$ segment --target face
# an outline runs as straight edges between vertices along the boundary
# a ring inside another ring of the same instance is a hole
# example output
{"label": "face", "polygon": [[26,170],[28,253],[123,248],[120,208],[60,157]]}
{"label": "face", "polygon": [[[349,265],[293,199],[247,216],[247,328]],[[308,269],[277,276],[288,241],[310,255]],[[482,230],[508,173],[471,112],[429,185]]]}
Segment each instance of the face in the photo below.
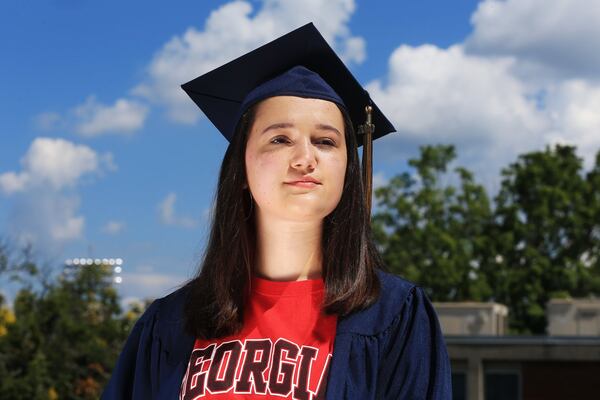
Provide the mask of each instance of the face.
{"label": "face", "polygon": [[250,130],[245,153],[246,174],[249,188],[255,201],[259,217],[269,216],[287,220],[307,221],[314,219],[322,219],[334,210],[341,198],[347,162],[347,154],[342,113],[334,103],[318,99],[311,99],[289,96],[277,96],[262,101],[257,107],[254,122]]}

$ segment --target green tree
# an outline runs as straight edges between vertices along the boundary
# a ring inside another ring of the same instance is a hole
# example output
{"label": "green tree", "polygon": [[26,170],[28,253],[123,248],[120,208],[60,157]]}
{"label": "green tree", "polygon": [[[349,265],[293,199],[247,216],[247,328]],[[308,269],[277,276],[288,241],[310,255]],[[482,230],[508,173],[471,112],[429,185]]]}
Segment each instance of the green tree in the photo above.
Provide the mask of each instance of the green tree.
{"label": "green tree", "polygon": [[[72,399],[97,399],[109,377],[119,352],[138,314],[122,314],[117,293],[112,284],[112,272],[108,266],[69,266],[53,278],[40,278],[44,283],[23,285],[14,299],[14,322],[6,326],[6,334],[0,337],[0,399],[40,399],[49,398]],[[30,260],[17,274],[22,278],[25,270],[33,283],[39,276],[39,269]],[[18,271],[19,262],[4,271]]]}
{"label": "green tree", "polygon": [[396,176],[385,186],[375,191],[379,207],[373,218],[374,234],[385,261],[392,270],[425,287],[432,299],[443,301],[473,300],[478,301],[496,301],[509,306],[509,321],[512,332],[543,334],[546,328],[545,305],[553,297],[600,295],[600,151],[591,171],[586,174],[573,146],[559,146],[525,154],[502,171],[502,184],[492,206],[483,187],[475,182],[471,172],[460,167],[447,171],[456,155],[453,146],[428,146],[421,148],[420,158],[408,161],[413,170]]}
{"label": "green tree", "polygon": [[544,333],[546,328],[545,305],[550,298],[569,296],[581,297],[600,292],[600,285],[597,265],[599,221],[598,207],[599,185],[598,173],[600,166],[597,161],[595,169],[585,176],[582,161],[576,154],[575,147],[557,145],[556,147],[521,155],[516,162],[504,169],[501,189],[496,199],[494,242],[500,263],[490,278],[497,299],[509,306],[511,314],[511,325],[515,331],[540,334]]}
{"label": "green tree", "polygon": [[[492,294],[482,269],[489,257],[489,233],[492,216],[488,197],[484,188],[474,182],[472,173],[461,167],[454,168],[453,173],[448,172],[449,165],[456,157],[454,146],[422,146],[419,159],[409,159],[409,165],[414,168],[415,174],[405,172],[392,178],[387,185],[376,190],[378,209],[373,218],[374,234],[385,262],[391,270],[423,286],[431,298],[438,301],[483,300]],[[457,182],[457,186],[445,182]]]}
{"label": "green tree", "polygon": [[582,254],[582,262],[588,267],[590,272],[589,291],[598,295],[600,294],[600,252],[600,149],[596,154],[594,167],[586,174],[587,189],[585,193],[585,202],[589,208],[585,215],[586,231],[589,236],[590,244],[590,249]]}

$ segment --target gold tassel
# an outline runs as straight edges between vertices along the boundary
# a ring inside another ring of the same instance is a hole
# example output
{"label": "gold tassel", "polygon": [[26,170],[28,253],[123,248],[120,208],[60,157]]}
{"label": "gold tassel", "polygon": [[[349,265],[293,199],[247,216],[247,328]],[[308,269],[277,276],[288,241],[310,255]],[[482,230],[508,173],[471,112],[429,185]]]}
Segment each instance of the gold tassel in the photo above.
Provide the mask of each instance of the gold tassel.
{"label": "gold tassel", "polygon": [[365,106],[366,118],[365,124],[359,126],[358,133],[363,136],[362,168],[362,177],[366,208],[366,215],[369,221],[370,220],[372,201],[372,138],[375,128],[374,124],[372,122],[372,107],[369,105]]}

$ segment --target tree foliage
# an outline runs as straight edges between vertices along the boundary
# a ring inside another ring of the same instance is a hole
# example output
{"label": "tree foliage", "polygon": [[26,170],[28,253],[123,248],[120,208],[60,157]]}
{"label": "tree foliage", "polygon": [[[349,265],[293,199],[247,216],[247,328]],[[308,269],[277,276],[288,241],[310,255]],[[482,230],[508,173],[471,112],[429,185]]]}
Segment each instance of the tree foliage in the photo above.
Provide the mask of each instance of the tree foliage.
{"label": "tree foliage", "polygon": [[510,310],[510,326],[515,333],[543,333],[546,325],[545,304],[552,297],[600,295],[600,152],[592,170],[586,174],[573,146],[559,146],[525,154],[502,171],[502,184],[499,192],[491,202],[484,186],[476,183],[471,172],[461,167],[448,168],[457,156],[453,146],[426,146],[421,148],[420,158],[408,161],[412,170],[393,177],[388,184],[376,191],[378,209],[373,218],[375,236],[385,261],[392,270],[425,287],[432,299],[439,301],[496,301],[506,304]]}
{"label": "tree foliage", "polygon": [[[411,280],[421,284],[432,298],[442,301],[481,300],[491,295],[490,288],[480,270],[485,261],[489,238],[489,224],[492,216],[489,200],[484,188],[474,182],[473,175],[464,168],[454,168],[452,176],[447,176],[448,165],[456,156],[453,146],[429,146],[421,149],[421,158],[408,161],[416,173],[405,172],[391,179],[388,185],[375,190],[379,208],[373,219],[376,238],[381,247],[384,260],[391,269]],[[453,178],[457,185],[443,183],[443,178]]]}
{"label": "tree foliage", "polygon": [[498,300],[510,305],[513,316],[513,327],[519,331],[540,333],[545,330],[545,305],[550,298],[566,296],[583,297],[592,294],[600,294],[600,277],[597,257],[600,222],[598,218],[598,197],[600,186],[594,181],[599,165],[590,174],[583,173],[582,160],[578,158],[574,147],[558,145],[553,149],[525,154],[503,171],[502,187],[496,199],[495,226],[496,251],[502,255],[502,262],[498,269],[502,274],[490,274],[491,278],[498,288],[496,296]]}
{"label": "tree foliage", "polygon": [[[12,280],[25,281],[27,277],[30,284],[22,286],[15,298],[13,306],[14,320],[4,324],[6,332],[0,338],[0,399],[97,399],[108,379],[119,352],[138,314],[122,314],[118,295],[112,284],[112,271],[104,266],[68,266],[55,279],[39,278],[39,268],[30,260],[5,266],[4,271],[10,271]],[[6,251],[0,251],[0,259],[7,258]]]}

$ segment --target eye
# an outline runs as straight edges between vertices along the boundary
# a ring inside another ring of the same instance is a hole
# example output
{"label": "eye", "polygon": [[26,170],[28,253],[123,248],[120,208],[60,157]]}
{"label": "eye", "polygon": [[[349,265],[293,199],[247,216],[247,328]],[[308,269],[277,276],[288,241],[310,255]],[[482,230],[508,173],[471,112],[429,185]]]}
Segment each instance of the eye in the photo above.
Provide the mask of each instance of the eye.
{"label": "eye", "polygon": [[316,141],[316,144],[321,145],[327,146],[331,146],[335,147],[336,146],[336,142],[333,139],[325,137],[326,138],[321,138]]}
{"label": "eye", "polygon": [[272,138],[270,142],[270,143],[277,144],[285,144],[290,143],[290,141],[287,137],[283,136],[277,136],[273,138]]}

